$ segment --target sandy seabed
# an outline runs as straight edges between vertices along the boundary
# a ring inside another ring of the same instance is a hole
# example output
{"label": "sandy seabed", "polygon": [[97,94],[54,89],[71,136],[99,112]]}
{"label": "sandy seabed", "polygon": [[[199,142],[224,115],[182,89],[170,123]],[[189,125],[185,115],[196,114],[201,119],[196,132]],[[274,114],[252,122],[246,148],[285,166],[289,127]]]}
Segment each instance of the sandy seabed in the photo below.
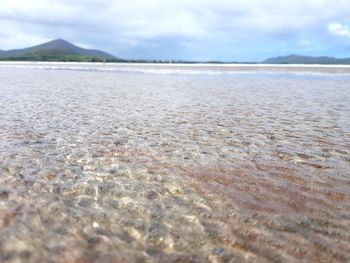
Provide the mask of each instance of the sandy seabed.
{"label": "sandy seabed", "polygon": [[350,68],[287,67],[191,66],[178,66],[48,63],[0,63],[0,262],[267,262],[350,262]]}

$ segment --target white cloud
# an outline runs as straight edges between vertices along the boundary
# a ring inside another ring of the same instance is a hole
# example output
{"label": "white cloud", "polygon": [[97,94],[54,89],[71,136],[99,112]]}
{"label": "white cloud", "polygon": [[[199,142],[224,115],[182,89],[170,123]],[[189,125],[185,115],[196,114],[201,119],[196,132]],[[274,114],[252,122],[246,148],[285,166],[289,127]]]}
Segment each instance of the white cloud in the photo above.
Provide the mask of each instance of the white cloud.
{"label": "white cloud", "polygon": [[45,25],[53,25],[71,28],[77,26],[95,27],[101,30],[111,32],[116,31],[120,35],[129,37],[152,38],[167,35],[180,35],[186,37],[204,37],[219,33],[229,34],[231,29],[265,34],[306,28],[335,17],[347,15],[350,11],[350,5],[348,0],[312,0],[308,1],[302,0],[247,0],[243,1],[221,0],[150,0],[146,1],[142,0],[89,0],[85,1],[55,0],[1,0],[0,11],[0,18],[18,21],[24,23],[37,23]]}
{"label": "white cloud", "polygon": [[3,50],[14,48],[22,48],[41,43],[51,40],[47,37],[40,31],[36,33],[34,28],[30,30],[22,30],[18,24],[12,21],[6,21],[1,21],[0,38],[0,42],[1,44],[0,49],[5,49]]}
{"label": "white cloud", "polygon": [[347,26],[339,23],[330,23],[328,26],[328,30],[332,33],[336,35],[342,36],[350,38],[350,27]]}
{"label": "white cloud", "polygon": [[[104,49],[116,54],[137,48],[144,48],[158,46],[160,39],[171,39],[181,45],[185,43],[188,50],[196,50],[200,44],[205,51],[204,45],[216,45],[218,52],[224,49],[217,45],[237,45],[241,43],[244,48],[247,42],[268,46],[274,45],[278,42],[289,42],[297,46],[298,39],[307,39],[314,42],[313,37],[327,33],[327,26],[332,21],[346,21],[350,12],[350,0],[246,0],[242,1],[226,0],[119,0],[0,0],[0,48],[4,49],[21,47],[32,44],[35,39],[51,39],[59,37],[77,43],[86,43],[85,46]],[[329,31],[344,35],[348,28],[344,27],[340,28],[330,24]],[[21,39],[16,42],[12,39]],[[4,28],[5,23],[9,28]]]}

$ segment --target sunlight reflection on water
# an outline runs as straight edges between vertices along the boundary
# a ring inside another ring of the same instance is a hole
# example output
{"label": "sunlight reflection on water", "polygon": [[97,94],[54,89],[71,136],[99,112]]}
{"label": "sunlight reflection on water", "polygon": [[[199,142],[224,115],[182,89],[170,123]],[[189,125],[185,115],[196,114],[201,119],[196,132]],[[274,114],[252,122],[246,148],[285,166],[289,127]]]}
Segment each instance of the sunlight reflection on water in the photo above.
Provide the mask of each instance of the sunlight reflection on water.
{"label": "sunlight reflection on water", "polygon": [[182,67],[128,66],[105,66],[116,70],[101,70],[102,65],[74,66],[67,64],[24,64],[20,67],[1,63],[0,71],[0,261],[14,261],[20,259],[29,261],[78,262],[102,261],[109,262],[141,261],[176,262],[269,262],[304,261],[345,262],[350,260],[350,98],[348,73],[340,74],[285,70],[276,72],[249,71],[245,74],[236,69],[215,67],[215,74],[207,74],[209,69],[192,66]]}

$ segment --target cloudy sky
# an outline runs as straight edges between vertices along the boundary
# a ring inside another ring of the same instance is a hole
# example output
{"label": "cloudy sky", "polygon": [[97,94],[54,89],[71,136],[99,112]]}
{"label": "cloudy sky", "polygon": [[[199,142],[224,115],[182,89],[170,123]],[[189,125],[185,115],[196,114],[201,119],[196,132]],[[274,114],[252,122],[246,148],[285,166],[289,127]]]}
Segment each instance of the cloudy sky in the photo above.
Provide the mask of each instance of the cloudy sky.
{"label": "cloudy sky", "polygon": [[174,0],[32,0],[0,0],[0,49],[20,48],[41,43],[56,38],[62,38],[84,47],[104,50],[122,58],[137,59],[223,60],[221,61],[260,61],[272,56],[291,54],[315,55],[326,55],[340,57],[350,57],[350,0]]}

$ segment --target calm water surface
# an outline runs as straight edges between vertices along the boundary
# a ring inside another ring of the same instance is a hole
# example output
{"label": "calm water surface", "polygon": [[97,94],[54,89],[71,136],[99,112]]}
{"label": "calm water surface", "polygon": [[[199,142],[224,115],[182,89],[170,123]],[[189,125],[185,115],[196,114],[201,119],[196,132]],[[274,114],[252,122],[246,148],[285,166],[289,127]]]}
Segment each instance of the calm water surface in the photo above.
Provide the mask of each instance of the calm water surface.
{"label": "calm water surface", "polygon": [[171,66],[91,64],[0,63],[0,262],[286,262],[350,262],[350,68],[274,68],[214,66]]}

